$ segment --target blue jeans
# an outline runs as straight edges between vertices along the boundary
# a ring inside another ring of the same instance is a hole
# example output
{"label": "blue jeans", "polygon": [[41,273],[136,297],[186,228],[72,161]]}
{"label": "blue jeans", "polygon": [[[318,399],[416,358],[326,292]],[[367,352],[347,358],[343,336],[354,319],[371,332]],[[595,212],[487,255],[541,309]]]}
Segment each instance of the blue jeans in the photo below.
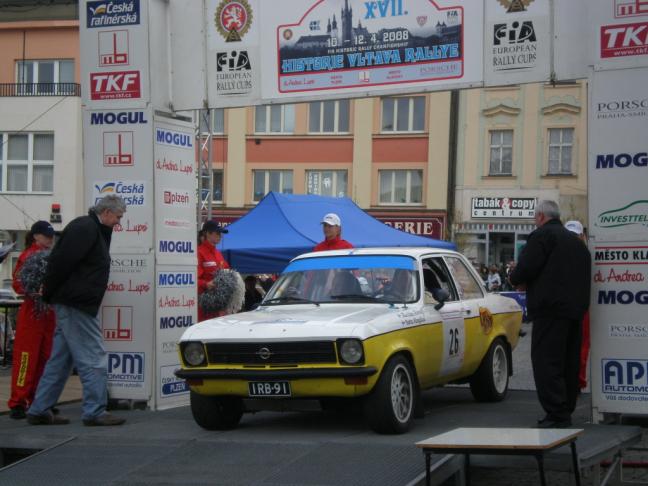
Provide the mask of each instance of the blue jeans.
{"label": "blue jeans", "polygon": [[104,346],[99,320],[73,307],[58,304],[54,305],[57,325],[53,341],[52,352],[39,383],[34,400],[28,411],[29,415],[44,415],[56,404],[70,375],[73,364],[77,370],[83,387],[82,419],[93,419],[105,412],[107,400],[107,357]]}

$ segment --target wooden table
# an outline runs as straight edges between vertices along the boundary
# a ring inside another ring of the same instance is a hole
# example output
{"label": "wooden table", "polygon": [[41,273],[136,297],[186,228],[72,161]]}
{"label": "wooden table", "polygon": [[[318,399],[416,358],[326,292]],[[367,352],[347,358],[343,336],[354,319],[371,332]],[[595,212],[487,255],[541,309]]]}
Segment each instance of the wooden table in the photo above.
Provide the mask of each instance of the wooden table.
{"label": "wooden table", "polygon": [[465,469],[466,485],[470,485],[469,465],[469,454],[500,455],[534,455],[538,463],[541,485],[546,485],[544,469],[544,454],[562,446],[569,444],[571,448],[574,474],[576,479],[576,485],[580,486],[580,476],[575,441],[584,429],[548,429],[526,428],[458,428],[416,443],[424,452],[426,467],[426,485],[430,486],[430,457],[432,453],[456,453],[465,455]]}
{"label": "wooden table", "polygon": [[14,300],[4,299],[0,301],[0,307],[4,307],[4,313],[5,321],[3,337],[2,350],[3,354],[2,361],[2,366],[5,367],[7,366],[7,358],[8,336],[8,330],[10,325],[9,320],[9,309],[13,308],[17,308],[21,305],[23,301],[18,299]]}

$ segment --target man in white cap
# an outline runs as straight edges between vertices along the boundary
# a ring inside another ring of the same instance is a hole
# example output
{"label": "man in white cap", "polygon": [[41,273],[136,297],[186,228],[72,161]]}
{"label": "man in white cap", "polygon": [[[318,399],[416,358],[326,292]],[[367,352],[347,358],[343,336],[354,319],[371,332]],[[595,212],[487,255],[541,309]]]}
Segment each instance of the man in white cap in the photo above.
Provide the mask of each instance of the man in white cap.
{"label": "man in white cap", "polygon": [[323,251],[339,249],[348,249],[353,248],[353,245],[347,241],[341,238],[341,221],[339,216],[334,213],[328,213],[323,218],[321,222],[325,239],[317,245],[315,247],[313,251]]}
{"label": "man in white cap", "polygon": [[[579,382],[579,388],[582,390],[587,387],[587,364],[590,347],[590,320],[589,309],[583,317],[582,326],[582,338],[580,352],[580,363],[578,380]],[[572,220],[565,223],[565,228],[577,235],[586,246],[587,243],[583,226],[578,220]]]}

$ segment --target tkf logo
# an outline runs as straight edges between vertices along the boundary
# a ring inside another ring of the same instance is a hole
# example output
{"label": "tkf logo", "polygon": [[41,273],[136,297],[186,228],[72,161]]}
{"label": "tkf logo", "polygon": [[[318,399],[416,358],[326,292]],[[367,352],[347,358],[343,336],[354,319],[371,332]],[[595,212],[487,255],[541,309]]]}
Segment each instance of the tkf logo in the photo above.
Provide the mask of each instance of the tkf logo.
{"label": "tkf logo", "polygon": [[640,22],[642,23],[621,24],[601,26],[600,34],[601,56],[603,58],[631,56],[648,54],[648,22]]}
{"label": "tkf logo", "polygon": [[161,240],[159,242],[159,251],[162,253],[175,253],[194,254],[193,241]]}
{"label": "tkf logo", "polygon": [[618,168],[626,168],[631,166],[640,167],[648,167],[648,152],[641,152],[633,154],[622,153],[620,154],[601,154],[597,155],[596,164],[596,169],[604,169],[617,167]]}
{"label": "tkf logo", "polygon": [[145,183],[137,181],[99,181],[94,184],[95,205],[103,196],[110,194],[119,195],[124,201],[127,206],[143,206],[145,203]]}
{"label": "tkf logo", "polygon": [[220,35],[225,38],[226,42],[239,42],[248,31],[251,25],[253,17],[252,9],[246,0],[222,0],[216,10],[214,19],[216,28]]}
{"label": "tkf logo", "polygon": [[161,395],[162,397],[166,396],[179,394],[188,392],[189,388],[185,380],[178,378],[174,375],[174,371],[181,367],[177,363],[176,365],[166,366],[162,366],[160,369]]}
{"label": "tkf logo", "polygon": [[161,287],[169,287],[167,288],[195,286],[195,278],[193,272],[166,272],[164,273],[159,273],[158,278],[158,285]]}
{"label": "tkf logo", "polygon": [[144,373],[145,353],[133,352],[110,352],[108,355],[108,381],[143,382],[145,378]]}
{"label": "tkf logo", "polygon": [[90,73],[90,87],[92,100],[107,100],[141,98],[140,77],[140,71],[122,71],[124,72],[94,73]]}
{"label": "tkf logo", "polygon": [[374,1],[368,1],[364,3],[366,10],[364,19],[370,19],[400,16],[406,15],[409,13],[403,10],[403,0],[378,0]]}
{"label": "tkf logo", "polygon": [[648,362],[644,359],[620,359],[616,360],[608,359],[602,359],[603,380],[602,387],[604,393],[615,393],[644,394],[648,394]]}
{"label": "tkf logo", "polygon": [[190,194],[186,191],[182,192],[177,190],[163,190],[163,200],[164,204],[172,206],[180,206],[185,207],[189,206],[190,202]]}
{"label": "tkf logo", "polygon": [[132,320],[133,308],[129,306],[102,306],[102,317],[101,321],[104,339],[108,341],[132,341]]}
{"label": "tkf logo", "polygon": [[234,71],[251,70],[251,63],[247,51],[229,51],[227,52],[218,52],[216,59],[217,72],[228,71]]}
{"label": "tkf logo", "polygon": [[103,132],[103,165],[107,167],[122,166],[130,166],[134,165],[134,149],[133,132]]}
{"label": "tkf logo", "polygon": [[108,67],[124,65],[129,65],[129,39],[127,30],[117,30],[113,31],[98,32],[99,50],[99,67]]}
{"label": "tkf logo", "polygon": [[185,315],[183,316],[170,316],[160,317],[160,329],[186,328],[193,324],[193,315]]}
{"label": "tkf logo", "polygon": [[648,15],[648,0],[615,0],[615,6],[614,17],[617,18],[637,16]]}
{"label": "tkf logo", "polygon": [[604,305],[617,304],[626,305],[636,303],[642,305],[648,305],[648,291],[641,291],[635,292],[627,290],[615,291],[617,290],[599,290],[598,295],[598,304]]}
{"label": "tkf logo", "polygon": [[648,226],[648,200],[641,200],[632,202],[623,208],[606,211],[600,214],[597,218],[595,225],[602,228],[612,228],[639,224],[644,226]]}
{"label": "tkf logo", "polygon": [[148,122],[145,118],[145,113],[142,111],[127,111],[123,112],[92,112],[90,120],[91,125],[98,125],[127,124],[147,124]]}
{"label": "tkf logo", "polygon": [[113,1],[89,1],[86,8],[87,28],[105,27],[109,26],[128,25],[134,25],[140,23],[139,17],[140,13],[139,4],[139,0],[115,0]]}
{"label": "tkf logo", "polygon": [[156,143],[180,147],[193,148],[192,139],[192,135],[185,133],[168,130],[157,128],[156,131]]}
{"label": "tkf logo", "polygon": [[494,29],[493,42],[495,46],[506,44],[518,44],[537,41],[534,29],[533,23],[530,21],[519,22],[515,21],[510,24],[506,23],[498,24],[494,24]]}

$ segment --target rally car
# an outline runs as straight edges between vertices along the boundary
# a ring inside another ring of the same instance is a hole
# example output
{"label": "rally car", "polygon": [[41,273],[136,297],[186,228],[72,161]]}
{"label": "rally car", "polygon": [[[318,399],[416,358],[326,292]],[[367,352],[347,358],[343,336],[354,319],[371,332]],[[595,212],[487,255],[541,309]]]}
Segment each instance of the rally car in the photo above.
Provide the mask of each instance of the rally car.
{"label": "rally car", "polygon": [[410,427],[422,390],[448,383],[469,382],[474,399],[481,401],[499,401],[505,397],[512,368],[511,352],[518,342],[522,316],[521,308],[513,299],[488,293],[471,264],[458,252],[426,248],[378,248],[331,251],[305,254],[292,260],[256,310],[199,322],[185,331],[179,344],[181,366],[176,375],[187,380],[190,387],[191,410],[196,423],[207,429],[229,429],[237,425],[246,409],[246,399],[319,399],[323,405],[341,399],[360,399],[369,425],[378,433],[403,433]]}

